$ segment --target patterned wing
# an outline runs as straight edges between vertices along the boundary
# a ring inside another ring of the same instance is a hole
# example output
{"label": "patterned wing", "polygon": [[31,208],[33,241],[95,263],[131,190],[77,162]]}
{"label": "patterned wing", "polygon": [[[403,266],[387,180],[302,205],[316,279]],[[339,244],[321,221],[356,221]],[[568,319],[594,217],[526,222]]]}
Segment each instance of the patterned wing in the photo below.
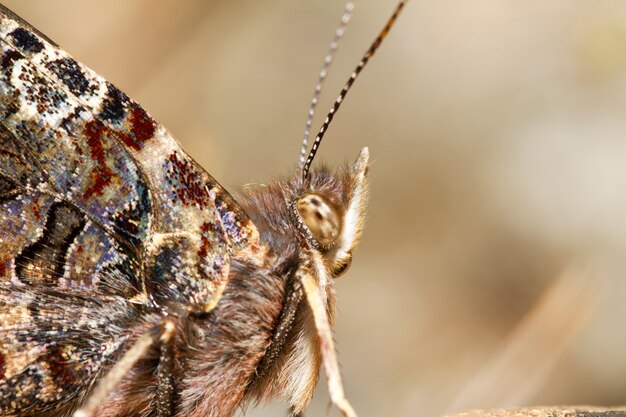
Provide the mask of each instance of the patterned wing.
{"label": "patterned wing", "polygon": [[[229,252],[248,245],[257,239],[256,229],[226,191],[185,153],[166,130],[149,116],[145,110],[112,85],[37,33],[4,9],[0,9],[0,120],[5,131],[4,152],[13,156],[2,167],[6,189],[25,188],[43,192],[65,202],[86,216],[123,246],[136,251],[146,278],[144,285],[157,300],[175,300],[206,311],[216,300],[228,274]],[[4,248],[0,268],[10,269],[16,253],[13,243],[8,251]],[[17,179],[11,172],[17,154],[29,176]]]}
{"label": "patterned wing", "polygon": [[30,416],[45,412],[55,415],[65,415],[64,411],[72,408],[78,398],[85,394],[98,376],[104,372],[123,351],[137,332],[129,332],[129,328],[140,330],[139,324],[145,319],[138,308],[132,308],[123,297],[97,295],[90,292],[0,282],[0,369],[0,416]]}
{"label": "patterned wing", "polygon": [[0,5],[0,399],[0,415],[12,415],[17,410],[42,410],[59,401],[69,402],[86,388],[119,351],[123,342],[150,317],[137,311],[155,305],[179,304],[196,311],[208,311],[218,301],[227,279],[231,252],[257,247],[257,230],[229,194],[182,150],[168,132],[125,94],[74,59],[7,9]]}

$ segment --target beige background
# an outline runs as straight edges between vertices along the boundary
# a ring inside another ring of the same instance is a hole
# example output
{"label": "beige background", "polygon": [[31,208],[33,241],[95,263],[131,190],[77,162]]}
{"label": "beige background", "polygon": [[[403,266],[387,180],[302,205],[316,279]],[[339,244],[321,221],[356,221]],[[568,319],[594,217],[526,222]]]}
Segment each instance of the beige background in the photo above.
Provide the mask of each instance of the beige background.
{"label": "beige background", "polygon": [[[360,147],[369,145],[373,159],[368,227],[350,273],[338,281],[340,309],[336,331],[347,391],[360,416],[430,416],[477,407],[588,403],[609,405],[626,404],[626,266],[623,255],[626,244],[626,2],[569,0],[434,0],[410,2],[390,36],[348,97],[318,156],[333,164],[355,158]],[[323,57],[343,9],[342,1],[126,1],[12,0],[4,3],[140,102],[180,140],[185,148],[230,191],[247,182],[265,182],[295,165],[311,92]],[[320,106],[323,113],[395,5],[392,0],[361,0],[356,9]],[[326,415],[327,393],[321,384],[308,416]],[[284,414],[280,402],[250,411],[245,415],[256,417]]]}

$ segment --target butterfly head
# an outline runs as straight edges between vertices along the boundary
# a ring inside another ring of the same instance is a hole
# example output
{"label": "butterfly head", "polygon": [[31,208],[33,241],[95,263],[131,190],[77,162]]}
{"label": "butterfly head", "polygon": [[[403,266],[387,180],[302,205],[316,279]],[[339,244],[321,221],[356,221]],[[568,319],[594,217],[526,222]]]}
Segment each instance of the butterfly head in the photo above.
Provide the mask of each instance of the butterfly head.
{"label": "butterfly head", "polygon": [[352,260],[352,253],[359,242],[364,223],[367,194],[367,180],[369,153],[367,148],[363,148],[360,153],[355,163],[334,175],[324,168],[312,171],[308,177],[303,180],[301,191],[289,204],[293,219],[305,244],[311,248],[320,252],[332,276],[337,277],[348,269]]}

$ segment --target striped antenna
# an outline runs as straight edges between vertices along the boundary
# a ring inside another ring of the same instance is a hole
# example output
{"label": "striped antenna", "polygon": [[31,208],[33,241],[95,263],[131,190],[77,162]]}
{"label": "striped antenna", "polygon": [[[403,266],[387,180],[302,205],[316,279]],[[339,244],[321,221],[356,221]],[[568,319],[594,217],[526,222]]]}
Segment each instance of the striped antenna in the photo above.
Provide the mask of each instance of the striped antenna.
{"label": "striped antenna", "polygon": [[408,0],[402,0],[396,7],[392,15],[388,20],[385,26],[368,49],[344,86],[338,97],[329,112],[316,137],[309,154],[302,169],[303,180],[308,178],[310,166],[313,161],[322,140],[328,128],[345,97],[347,93],[362,70],[374,54],[390,30]]}
{"label": "striped antenna", "polygon": [[350,20],[354,5],[352,1],[349,1],[345,7],[345,11],[342,17],[339,25],[335,32],[334,38],[324,59],[323,65],[320,71],[308,112],[308,115],[304,132],[300,155],[300,160],[299,168],[303,169],[305,161],[312,124],[319,97],[330,66],[333,60],[340,41],[344,35],[345,29]]}

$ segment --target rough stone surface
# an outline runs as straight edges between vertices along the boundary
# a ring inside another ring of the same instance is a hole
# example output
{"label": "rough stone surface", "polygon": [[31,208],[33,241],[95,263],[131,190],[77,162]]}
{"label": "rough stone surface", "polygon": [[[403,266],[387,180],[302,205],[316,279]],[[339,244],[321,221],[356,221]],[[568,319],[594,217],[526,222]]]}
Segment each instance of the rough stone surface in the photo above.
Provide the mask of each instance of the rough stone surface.
{"label": "rough stone surface", "polygon": [[626,417],[626,406],[618,408],[608,408],[585,406],[564,406],[562,407],[544,407],[528,408],[506,409],[474,410],[446,417]]}

